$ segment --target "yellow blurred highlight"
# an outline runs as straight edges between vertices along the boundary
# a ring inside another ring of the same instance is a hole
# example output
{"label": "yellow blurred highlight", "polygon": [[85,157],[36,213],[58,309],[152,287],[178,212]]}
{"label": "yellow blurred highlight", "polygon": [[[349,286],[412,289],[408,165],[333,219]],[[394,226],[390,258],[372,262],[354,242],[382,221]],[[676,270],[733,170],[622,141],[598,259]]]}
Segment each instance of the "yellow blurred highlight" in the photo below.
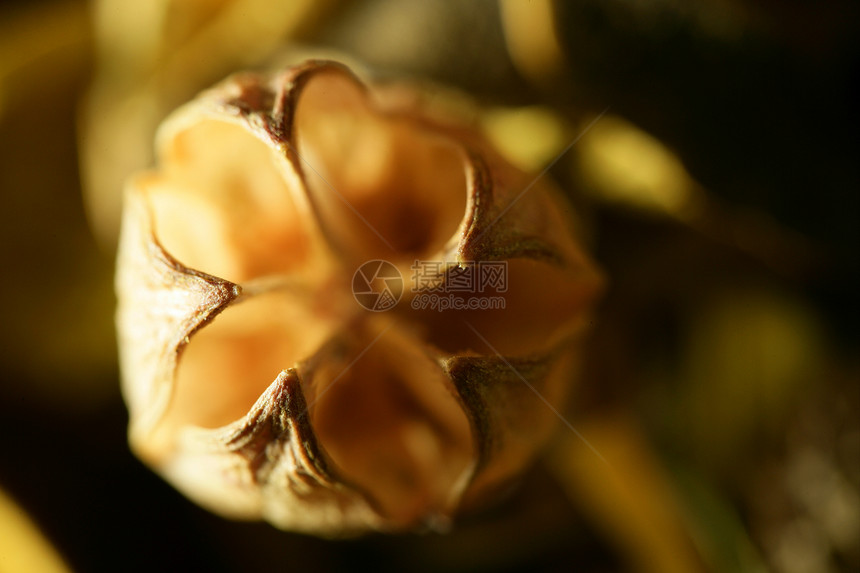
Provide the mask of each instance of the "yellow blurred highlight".
{"label": "yellow blurred highlight", "polygon": [[685,381],[681,396],[686,407],[681,413],[690,443],[708,454],[704,457],[714,468],[729,471],[737,462],[739,452],[746,448],[748,439],[763,432],[777,439],[784,430],[785,421],[796,401],[808,393],[824,374],[826,342],[816,316],[801,300],[759,287],[734,287],[721,292],[701,302],[688,331],[681,375]]}
{"label": "yellow blurred highlight", "polygon": [[[14,107],[15,103],[28,96],[31,90],[49,88],[55,84],[54,76],[63,76],[69,68],[76,70],[65,59],[79,58],[84,49],[87,33],[86,9],[82,2],[55,2],[44,6],[0,10],[0,117]],[[60,59],[63,65],[59,67],[50,65]]]}
{"label": "yellow blurred highlight", "polygon": [[65,564],[60,556],[22,509],[13,502],[4,492],[0,489],[0,573],[67,573],[71,571]]}
{"label": "yellow blurred highlight", "polygon": [[567,142],[564,120],[548,108],[539,106],[515,108],[495,108],[485,113],[482,118],[482,127],[493,143],[511,163],[528,172],[536,172],[541,170],[559,154]]}
{"label": "yellow blurred highlight", "polygon": [[607,115],[594,125],[577,144],[582,174],[591,191],[598,199],[665,214],[685,220],[698,213],[704,201],[704,195],[696,182],[692,179],[677,156],[656,139],[617,116]]}
{"label": "yellow blurred highlight", "polygon": [[564,70],[564,56],[555,31],[553,7],[550,0],[501,0],[499,6],[503,29],[508,50],[511,59],[519,71],[537,83],[547,83]]}
{"label": "yellow blurred highlight", "polygon": [[627,415],[615,414],[578,422],[577,427],[581,433],[606,461],[601,460],[573,433],[564,433],[549,457],[549,467],[572,501],[604,533],[606,537],[626,559],[631,571],[638,573],[693,573],[707,570],[697,551],[674,494],[640,427]]}

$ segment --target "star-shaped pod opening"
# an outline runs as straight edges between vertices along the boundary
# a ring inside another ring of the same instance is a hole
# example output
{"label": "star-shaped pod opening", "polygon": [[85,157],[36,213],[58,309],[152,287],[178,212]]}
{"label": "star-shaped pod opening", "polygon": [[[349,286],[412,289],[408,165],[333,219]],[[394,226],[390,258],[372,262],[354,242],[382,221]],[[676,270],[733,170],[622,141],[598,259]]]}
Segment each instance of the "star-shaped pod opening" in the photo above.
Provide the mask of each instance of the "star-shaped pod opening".
{"label": "star-shaped pod opening", "polygon": [[[160,134],[159,170],[136,178],[132,190],[148,207],[152,238],[175,263],[175,274],[165,282],[183,283],[182,273],[224,279],[241,293],[188,332],[177,348],[169,402],[153,436],[163,451],[182,447],[175,439],[189,426],[219,432],[242,418],[250,425],[253,406],[286,368],[294,368],[309,399],[307,411],[290,414],[310,418],[329,468],[345,486],[360,492],[391,527],[412,526],[433,516],[449,516],[468,481],[475,453],[471,428],[452,385],[434,358],[404,331],[390,331],[379,344],[358,332],[365,332],[343,271],[347,264],[384,253],[405,259],[440,251],[463,223],[467,193],[463,152],[454,144],[402,117],[381,115],[366,99],[364,90],[347,74],[337,68],[281,85],[262,97],[249,98],[246,91],[226,106],[234,112],[218,116],[218,105],[191,110],[168,122]],[[291,103],[292,90],[301,92]]]}
{"label": "star-shaped pod opening", "polygon": [[[552,192],[542,181],[535,185],[491,151],[478,135],[378,101],[342,65],[312,62],[277,74],[243,74],[228,80],[170,118],[159,131],[159,168],[132,180],[118,274],[119,320],[125,382],[132,415],[132,444],[184,491],[214,509],[246,517],[263,516],[283,527],[336,534],[339,520],[346,528],[400,529],[442,523],[456,511],[463,496],[497,487],[526,464],[554,426],[551,416],[533,390],[554,405],[563,403],[570,371],[565,346],[574,337],[599,286],[599,277],[577,244]],[[419,260],[441,263],[441,283],[451,287],[455,270],[480,261],[506,262],[506,283],[486,290],[450,293],[468,302],[492,296],[504,298],[502,307],[443,312],[413,308],[412,264]],[[402,304],[379,315],[361,308],[351,293],[353,273],[363,262],[378,259],[390,260],[400,269],[405,285]]]}

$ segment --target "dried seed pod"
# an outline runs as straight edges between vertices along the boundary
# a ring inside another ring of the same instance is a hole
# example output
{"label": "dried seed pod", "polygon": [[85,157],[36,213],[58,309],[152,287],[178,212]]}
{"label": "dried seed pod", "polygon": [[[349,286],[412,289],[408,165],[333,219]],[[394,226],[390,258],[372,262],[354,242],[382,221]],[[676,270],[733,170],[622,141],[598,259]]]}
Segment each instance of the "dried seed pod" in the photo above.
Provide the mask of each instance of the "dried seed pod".
{"label": "dried seed pod", "polygon": [[[535,183],[501,159],[479,134],[427,112],[400,91],[367,89],[348,69],[334,62],[311,61],[280,73],[235,75],[170,116],[158,132],[158,169],[134,177],[128,184],[117,271],[118,319],[124,394],[131,412],[130,441],[136,453],[192,499],[221,514],[239,518],[263,518],[280,527],[329,536],[444,525],[454,514],[487,502],[527,465],[558,424],[546,402],[557,407],[564,403],[574,370],[576,341],[587,321],[587,309],[600,288],[600,276],[576,242],[563,203],[545,178]],[[401,285],[402,300],[385,312],[370,312],[353,293],[357,268],[389,269],[371,278],[370,291],[394,294],[391,284]],[[476,273],[492,262],[505,264],[504,282],[477,284]],[[459,303],[460,310],[421,309],[429,294]],[[419,282],[437,285],[434,292],[421,291]],[[502,303],[482,310],[487,296]]]}

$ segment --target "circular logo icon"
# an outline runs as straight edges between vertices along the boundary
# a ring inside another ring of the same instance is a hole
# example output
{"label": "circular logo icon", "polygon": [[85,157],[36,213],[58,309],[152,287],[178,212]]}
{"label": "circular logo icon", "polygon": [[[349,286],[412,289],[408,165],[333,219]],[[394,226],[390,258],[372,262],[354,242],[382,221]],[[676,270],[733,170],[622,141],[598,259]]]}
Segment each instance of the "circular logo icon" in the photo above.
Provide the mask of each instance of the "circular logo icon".
{"label": "circular logo icon", "polygon": [[396,266],[386,260],[372,260],[361,265],[354,274],[352,284],[352,290],[355,300],[365,309],[376,312],[386,311],[394,307],[400,299],[403,292],[403,278]]}

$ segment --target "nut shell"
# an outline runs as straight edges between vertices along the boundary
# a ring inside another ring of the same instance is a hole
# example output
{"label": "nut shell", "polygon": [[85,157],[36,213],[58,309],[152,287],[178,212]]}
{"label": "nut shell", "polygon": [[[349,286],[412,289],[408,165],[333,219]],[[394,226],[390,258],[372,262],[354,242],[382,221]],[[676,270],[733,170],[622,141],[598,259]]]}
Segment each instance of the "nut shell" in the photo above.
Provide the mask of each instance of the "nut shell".
{"label": "nut shell", "polygon": [[[266,520],[282,528],[330,536],[444,526],[459,512],[486,504],[533,460],[558,423],[547,404],[562,408],[575,375],[577,346],[602,278],[577,241],[566,205],[545,177],[535,180],[506,163],[479,133],[387,85],[369,88],[338,62],[311,61],[281,72],[236,74],[171,115],[157,136],[158,169],[135,176],[127,186],[117,274],[118,326],[124,394],[130,410],[130,443],[137,454],[189,497],[224,516]],[[466,299],[492,295],[504,299],[504,308],[438,311],[413,304],[421,294],[405,279],[402,300],[388,312],[369,312],[354,300],[350,280],[363,263],[377,259],[391,262],[403,277],[413,277],[416,261],[438,262],[437,283],[450,286],[453,273],[485,260],[507,262],[507,288],[459,294]]]}

